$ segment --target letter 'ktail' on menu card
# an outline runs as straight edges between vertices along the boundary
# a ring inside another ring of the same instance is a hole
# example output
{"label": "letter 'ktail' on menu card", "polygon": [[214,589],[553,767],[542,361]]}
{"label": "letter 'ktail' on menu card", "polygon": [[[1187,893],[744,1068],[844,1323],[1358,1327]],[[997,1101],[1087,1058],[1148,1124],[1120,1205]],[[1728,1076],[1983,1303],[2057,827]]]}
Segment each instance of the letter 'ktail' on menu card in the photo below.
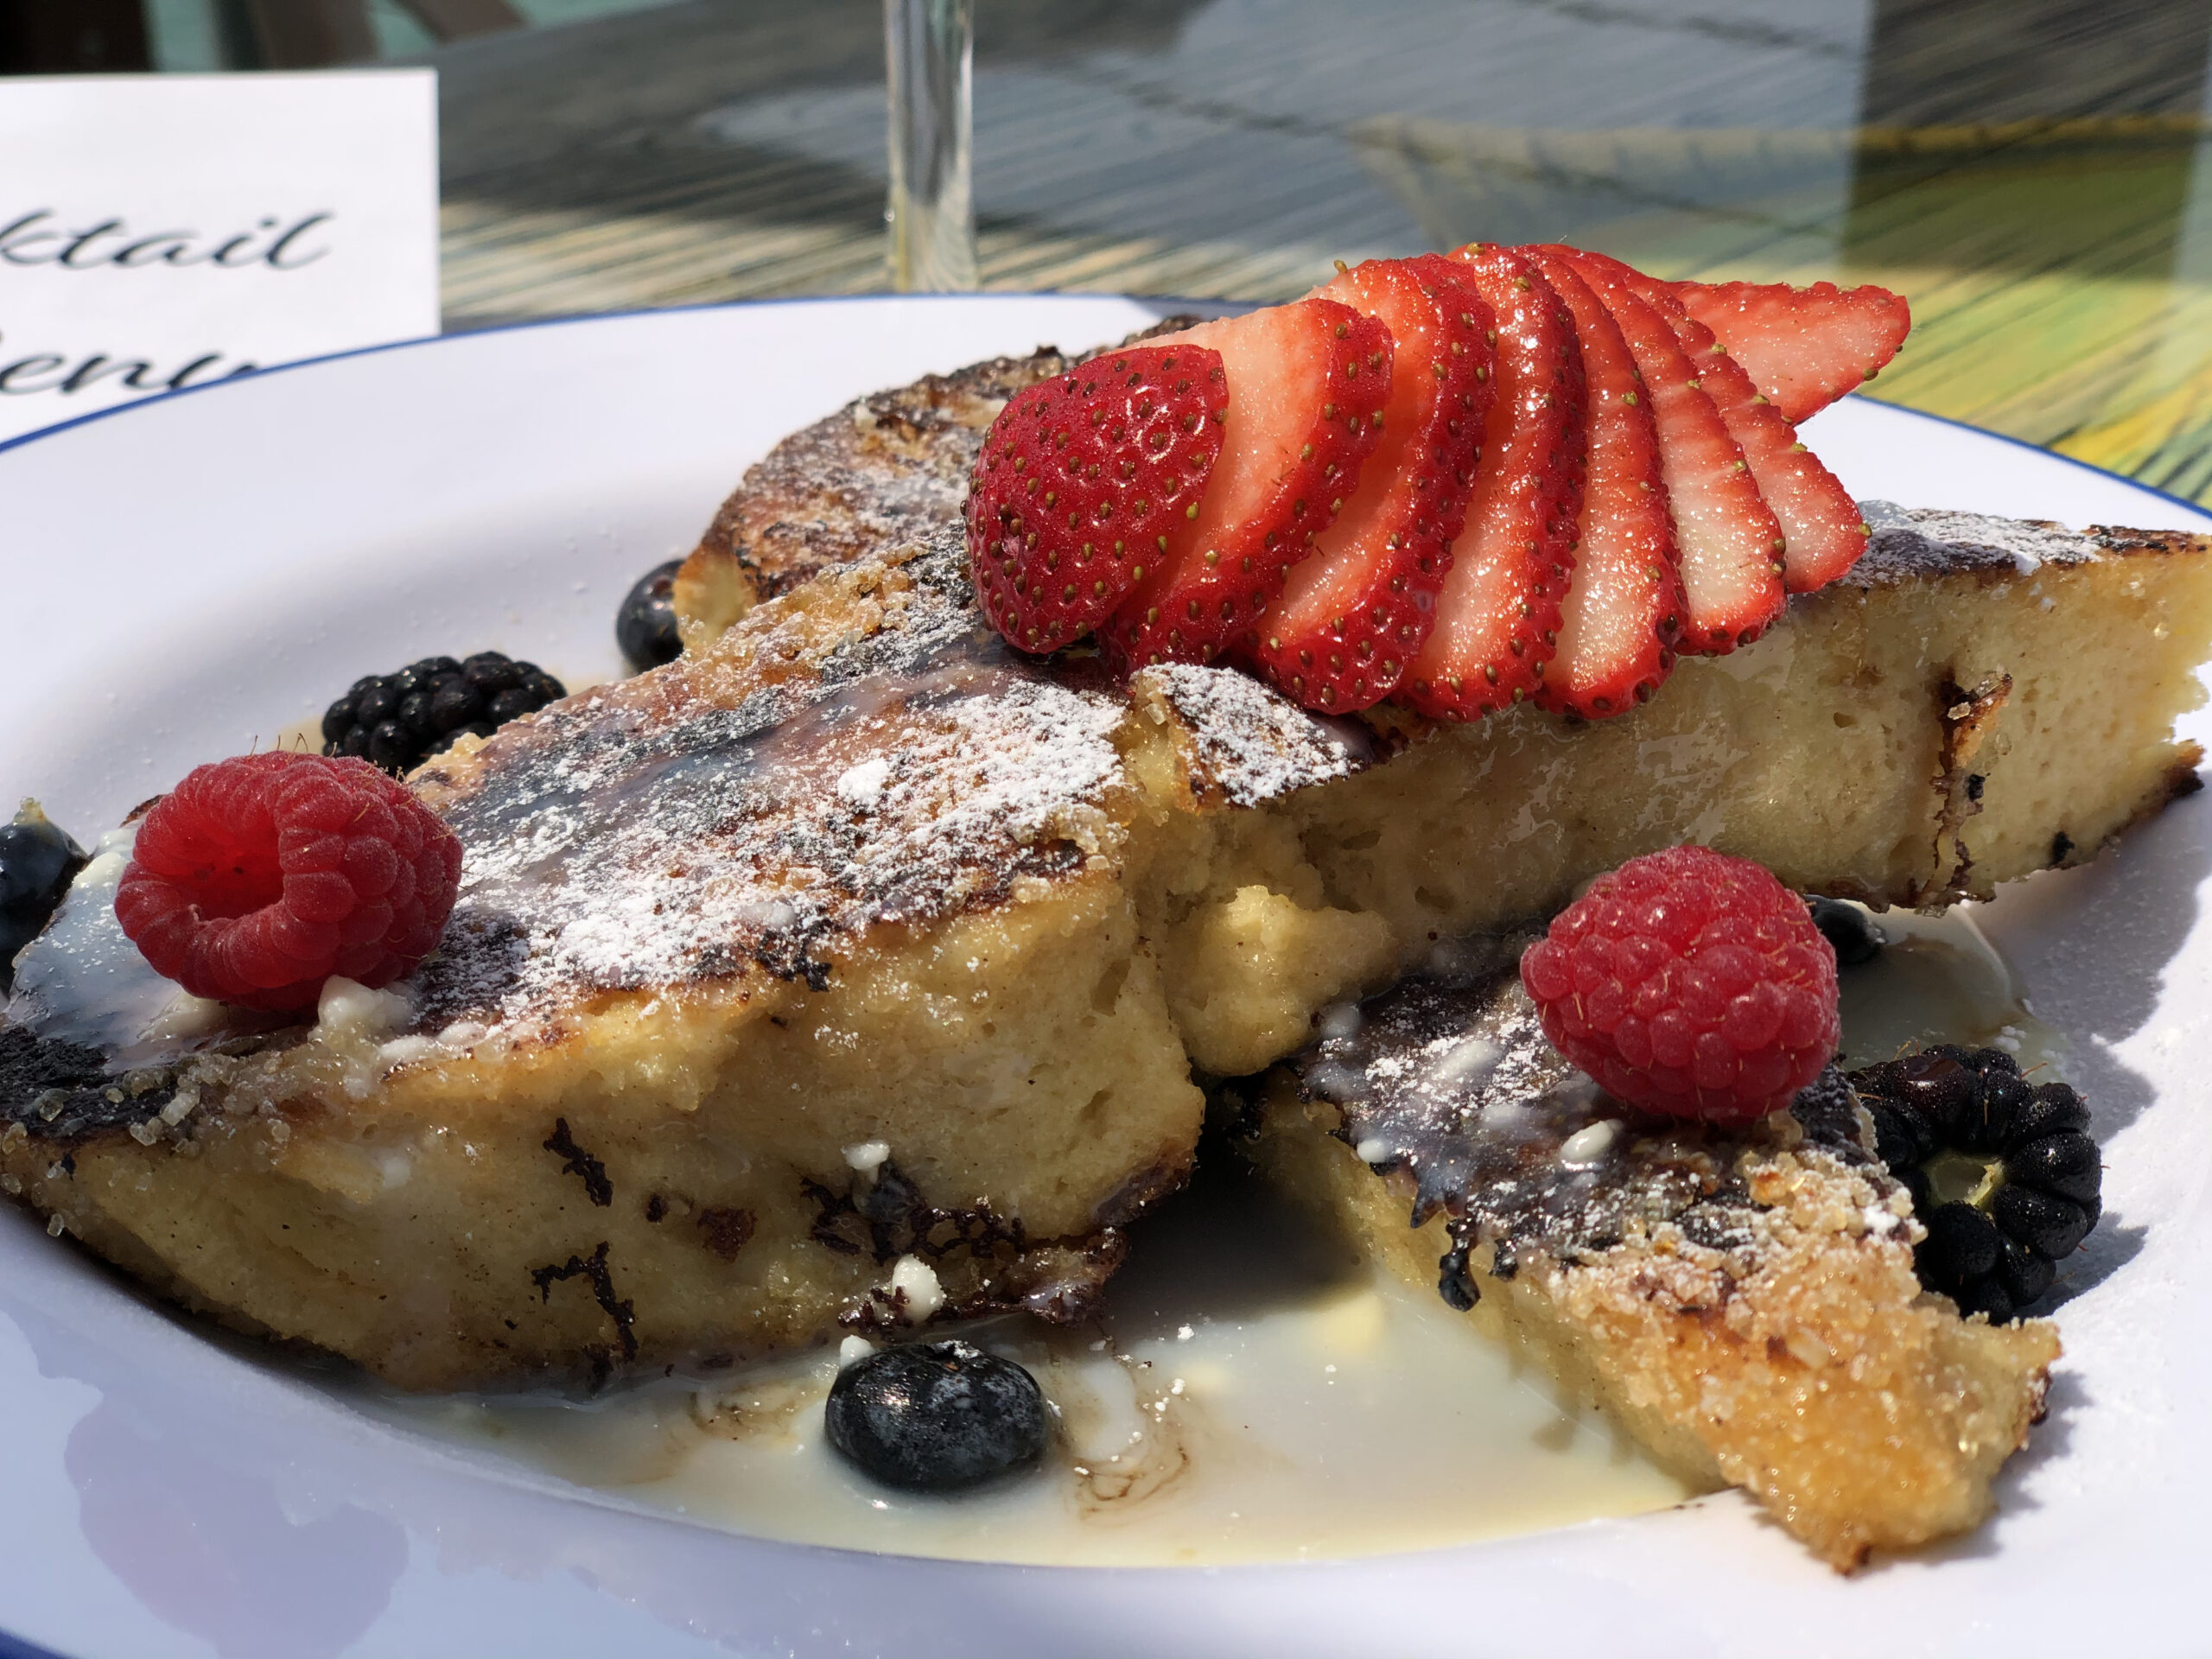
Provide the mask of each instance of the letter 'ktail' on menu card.
{"label": "letter 'ktail' on menu card", "polygon": [[438,332],[436,77],[431,70],[376,70],[292,73],[45,77],[0,80],[0,442],[164,391],[202,386],[280,363]]}

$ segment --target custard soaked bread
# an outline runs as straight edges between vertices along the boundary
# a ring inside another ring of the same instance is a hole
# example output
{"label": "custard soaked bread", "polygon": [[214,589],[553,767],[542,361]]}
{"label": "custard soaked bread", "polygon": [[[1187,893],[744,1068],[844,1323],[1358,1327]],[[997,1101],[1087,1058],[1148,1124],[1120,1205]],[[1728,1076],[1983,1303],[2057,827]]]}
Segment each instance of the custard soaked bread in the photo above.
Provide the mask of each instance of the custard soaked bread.
{"label": "custard soaked bread", "polygon": [[1827,1561],[1849,1568],[1873,1548],[1907,1548],[1974,1526],[1990,1509],[1989,1481],[2038,1418],[2058,1339],[2049,1323],[1967,1321],[1916,1279],[1913,1247],[1922,1235],[1908,1194],[1876,1157],[1871,1122],[1833,1067],[1799,1096],[1793,1110],[1738,1127],[1632,1122],[1552,1049],[1514,967],[1527,934],[1459,944],[1432,969],[1360,1007],[1332,1010],[1316,1044],[1261,1086],[1254,1155],[1280,1185],[1344,1227],[1376,1261],[1424,1291],[1432,1287],[1625,1427],[1664,1464],[1694,1487],[1743,1486]]}
{"label": "custard soaked bread", "polygon": [[1012,1306],[1069,1316],[1116,1261],[1123,1225],[1188,1167],[1202,1110],[1188,1072],[1252,1073],[1307,1043],[1316,1010],[1384,984],[1450,938],[1549,912],[1586,878],[1636,853],[1694,838],[1764,862],[1795,887],[1927,905],[2094,850],[2191,782],[2194,753],[2170,737],[2212,631],[2212,591],[2199,541],[1889,513],[1861,567],[1732,657],[1685,663],[1647,707],[1586,728],[1525,710],[1449,729],[1316,719],[1231,670],[1149,669],[1122,687],[1078,662],[1026,663],[978,625],[957,525],[823,572],[670,667],[561,702],[428,766],[414,784],[464,843],[462,887],[442,950],[391,996],[334,991],[315,1025],[200,1024],[168,1009],[151,1036],[87,1019],[70,976],[108,914],[97,859],[46,936],[24,954],[0,1039],[0,1173],[44,1215],[164,1293],[245,1329],[334,1350],[409,1388],[455,1387],[718,1361],[862,1329]]}

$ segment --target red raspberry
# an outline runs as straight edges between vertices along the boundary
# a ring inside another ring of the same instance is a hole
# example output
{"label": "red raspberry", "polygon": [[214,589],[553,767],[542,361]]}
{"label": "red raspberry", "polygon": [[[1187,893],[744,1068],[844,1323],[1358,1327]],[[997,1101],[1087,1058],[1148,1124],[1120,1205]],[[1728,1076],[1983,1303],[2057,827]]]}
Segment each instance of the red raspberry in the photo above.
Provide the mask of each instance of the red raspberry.
{"label": "red raspberry", "polygon": [[1554,1046],[1620,1100],[1663,1114],[1738,1125],[1785,1108],[1834,1056],[1840,1036],[1834,950],[1812,922],[1807,905],[1757,863],[1688,845],[1637,858],[1595,882],[1522,957],[1521,976]]}
{"label": "red raspberry", "polygon": [[459,839],[403,785],[364,760],[272,751],[195,768],[146,815],[114,904],[123,929],[154,968],[194,995],[257,1009],[290,1011],[315,1007],[325,981],[335,975],[379,988],[410,971],[436,944],[454,901],[462,855]]}

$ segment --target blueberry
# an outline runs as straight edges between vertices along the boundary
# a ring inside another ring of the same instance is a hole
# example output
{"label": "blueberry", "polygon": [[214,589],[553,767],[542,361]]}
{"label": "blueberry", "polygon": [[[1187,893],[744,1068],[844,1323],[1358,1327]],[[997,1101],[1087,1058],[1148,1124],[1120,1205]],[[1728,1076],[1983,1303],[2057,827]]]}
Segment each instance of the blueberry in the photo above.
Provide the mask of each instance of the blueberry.
{"label": "blueberry", "polygon": [[0,827],[0,996],[12,989],[14,957],[43,929],[86,858],[84,849],[35,808],[29,808],[12,823]]}
{"label": "blueberry", "polygon": [[633,671],[639,672],[673,661],[682,652],[672,600],[673,580],[683,562],[672,559],[646,573],[631,589],[618,609],[615,628],[618,646]]}
{"label": "blueberry", "polygon": [[1033,1376],[1021,1366],[957,1340],[884,1348],[842,1370],[824,1407],[829,1442],[844,1457],[884,1484],[919,1491],[958,1491],[1039,1461],[1050,1436],[1045,1399]]}
{"label": "blueberry", "polygon": [[499,692],[489,700],[488,716],[495,722],[502,723],[533,711],[538,705],[525,687],[517,686]]}
{"label": "blueberry", "polygon": [[1852,904],[1821,896],[1810,896],[1808,900],[1815,925],[1833,946],[1840,967],[1847,968],[1866,964],[1879,954],[1886,944],[1886,936],[1865,911]]}

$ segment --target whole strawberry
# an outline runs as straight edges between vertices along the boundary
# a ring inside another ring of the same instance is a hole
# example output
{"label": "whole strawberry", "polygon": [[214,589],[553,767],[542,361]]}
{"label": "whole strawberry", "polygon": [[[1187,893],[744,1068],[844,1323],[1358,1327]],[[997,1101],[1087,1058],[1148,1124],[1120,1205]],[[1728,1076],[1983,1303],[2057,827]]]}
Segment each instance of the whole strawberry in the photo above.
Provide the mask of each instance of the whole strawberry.
{"label": "whole strawberry", "polygon": [[1101,625],[1144,576],[1172,563],[1192,536],[1198,503],[1220,452],[1227,388],[1220,354],[1200,346],[1140,346],[1105,355],[1019,392],[994,421],[975,467],[965,514],[970,569],[983,614],[1010,644],[1039,655],[1058,650]]}
{"label": "whole strawberry", "polygon": [[1689,845],[1637,858],[1596,881],[1522,957],[1521,977],[1555,1047],[1620,1100],[1662,1114],[1738,1125],[1785,1108],[1834,1055],[1840,1033],[1834,951],[1813,923],[1805,902],[1757,863]]}
{"label": "whole strawberry", "polygon": [[196,768],[146,814],[114,900],[120,925],[153,968],[196,995],[267,1011],[312,1009],[326,981],[335,975],[378,988],[408,973],[435,947],[455,899],[462,848],[451,830],[403,785],[364,760],[277,751],[238,757]]}

